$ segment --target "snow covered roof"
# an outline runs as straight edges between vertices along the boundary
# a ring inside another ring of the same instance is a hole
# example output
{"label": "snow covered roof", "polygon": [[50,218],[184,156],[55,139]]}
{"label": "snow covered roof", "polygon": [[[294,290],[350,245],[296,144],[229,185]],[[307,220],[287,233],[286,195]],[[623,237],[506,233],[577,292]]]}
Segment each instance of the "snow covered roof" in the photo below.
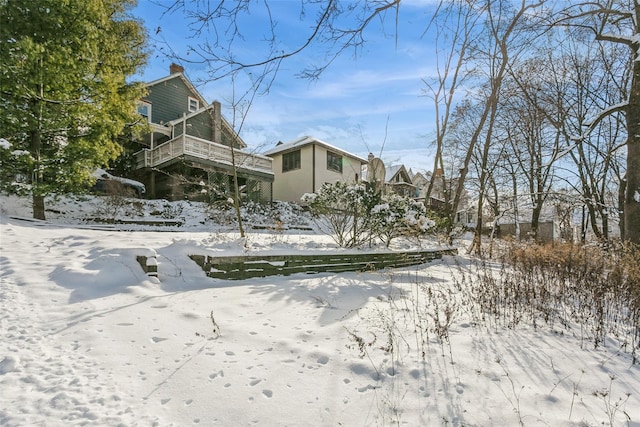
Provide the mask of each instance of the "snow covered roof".
{"label": "snow covered roof", "polygon": [[368,163],[367,160],[354,154],[348,152],[326,142],[310,136],[305,136],[286,143],[280,143],[275,147],[262,153],[263,155],[272,156],[281,153],[313,144],[322,146],[330,150],[358,160],[364,164]]}
{"label": "snow covered roof", "polygon": [[402,165],[390,165],[386,167],[385,181],[387,182],[391,181],[394,176],[402,169],[405,167]]}

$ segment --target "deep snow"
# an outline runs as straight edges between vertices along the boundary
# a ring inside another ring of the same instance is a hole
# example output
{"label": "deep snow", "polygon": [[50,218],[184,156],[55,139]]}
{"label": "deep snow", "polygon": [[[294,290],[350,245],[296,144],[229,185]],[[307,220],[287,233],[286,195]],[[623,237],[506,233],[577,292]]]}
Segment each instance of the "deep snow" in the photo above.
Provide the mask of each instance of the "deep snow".
{"label": "deep snow", "polygon": [[[627,355],[611,346],[594,350],[569,333],[543,329],[490,329],[472,324],[462,308],[457,312],[450,327],[450,346],[431,333],[424,342],[415,331],[423,287],[446,293],[460,264],[465,265],[465,255],[410,268],[367,273],[322,274],[229,281],[211,279],[187,256],[193,253],[228,254],[338,250],[329,238],[304,229],[308,223],[295,212],[282,216],[269,230],[267,217],[254,217],[248,222],[261,224],[260,230],[249,228],[247,238],[241,240],[232,225],[220,226],[205,220],[202,206],[182,202],[182,209],[166,202],[138,202],[135,209],[123,208],[120,217],[158,218],[158,211],[181,213],[183,227],[159,227],[90,225],[80,218],[95,217],[108,198],[92,197],[49,200],[49,221],[43,223],[15,219],[30,216],[29,201],[1,195],[0,202],[0,425],[9,426],[121,425],[125,426],[170,425],[362,426],[377,425],[553,426],[640,425],[640,372]],[[135,260],[136,254],[156,252],[159,276],[147,277]]]}

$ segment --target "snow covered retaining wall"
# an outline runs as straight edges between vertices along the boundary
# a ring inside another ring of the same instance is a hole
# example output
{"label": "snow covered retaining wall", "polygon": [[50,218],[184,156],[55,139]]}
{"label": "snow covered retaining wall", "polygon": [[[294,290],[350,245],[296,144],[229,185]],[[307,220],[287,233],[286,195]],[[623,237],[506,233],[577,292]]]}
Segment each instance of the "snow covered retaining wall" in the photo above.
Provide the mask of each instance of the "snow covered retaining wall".
{"label": "snow covered retaining wall", "polygon": [[410,266],[422,264],[440,258],[444,255],[452,255],[457,253],[457,249],[438,249],[440,250],[417,251],[404,252],[400,253],[388,252],[330,254],[300,255],[246,256],[220,256],[190,255],[190,258],[200,265],[208,276],[214,278],[237,280],[255,277],[264,277],[272,275],[288,275],[298,273],[361,271]]}

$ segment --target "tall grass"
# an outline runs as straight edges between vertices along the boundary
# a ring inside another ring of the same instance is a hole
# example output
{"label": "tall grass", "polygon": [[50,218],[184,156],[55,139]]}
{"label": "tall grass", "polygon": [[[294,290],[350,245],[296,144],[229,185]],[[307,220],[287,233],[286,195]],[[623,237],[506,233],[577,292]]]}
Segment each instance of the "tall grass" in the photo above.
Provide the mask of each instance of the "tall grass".
{"label": "tall grass", "polygon": [[513,328],[524,322],[536,328],[543,325],[573,332],[582,339],[583,344],[592,343],[596,348],[606,344],[607,339],[614,339],[617,344],[632,355],[633,363],[637,363],[640,346],[640,248],[628,245],[610,246],[581,246],[570,244],[536,245],[520,243],[509,243],[502,247],[496,262],[484,259],[478,261],[477,271],[464,274],[456,286],[473,301],[471,312],[476,323],[481,324]]}

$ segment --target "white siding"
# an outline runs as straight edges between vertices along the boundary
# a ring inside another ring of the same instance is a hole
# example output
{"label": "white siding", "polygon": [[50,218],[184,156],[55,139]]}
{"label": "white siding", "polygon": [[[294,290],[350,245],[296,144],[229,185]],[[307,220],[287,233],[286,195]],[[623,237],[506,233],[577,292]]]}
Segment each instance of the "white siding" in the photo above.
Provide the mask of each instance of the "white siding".
{"label": "white siding", "polygon": [[[362,163],[359,159],[353,158],[340,153],[343,157],[343,169],[341,173],[327,169],[327,149],[320,145],[310,144],[301,147],[301,169],[282,172],[282,153],[272,154],[274,175],[273,192],[273,200],[299,202],[303,194],[317,191],[324,182],[334,183],[338,181],[353,182],[360,179]],[[315,151],[315,166],[314,163],[314,149]],[[315,182],[313,175],[315,168]]]}

